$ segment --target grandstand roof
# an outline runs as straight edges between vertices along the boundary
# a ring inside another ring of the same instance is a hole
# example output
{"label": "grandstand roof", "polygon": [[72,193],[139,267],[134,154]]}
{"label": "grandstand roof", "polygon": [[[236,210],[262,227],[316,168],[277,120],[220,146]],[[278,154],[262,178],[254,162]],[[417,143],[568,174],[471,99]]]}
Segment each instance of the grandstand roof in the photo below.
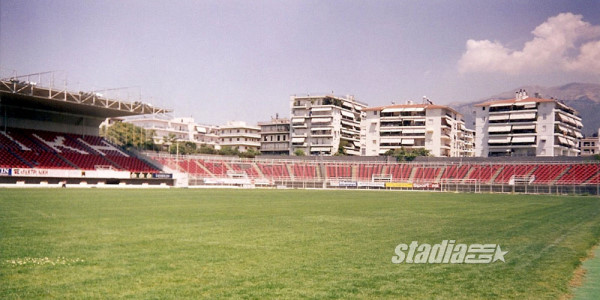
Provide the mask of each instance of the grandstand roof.
{"label": "grandstand roof", "polygon": [[171,112],[171,110],[155,107],[150,104],[139,102],[128,102],[111,99],[106,98],[96,93],[86,92],[73,92],[65,90],[59,90],[45,87],[41,87],[33,83],[11,79],[2,79],[0,82],[0,99],[2,105],[13,105],[21,107],[32,107],[37,109],[55,111],[104,118],[135,115],[163,113]]}

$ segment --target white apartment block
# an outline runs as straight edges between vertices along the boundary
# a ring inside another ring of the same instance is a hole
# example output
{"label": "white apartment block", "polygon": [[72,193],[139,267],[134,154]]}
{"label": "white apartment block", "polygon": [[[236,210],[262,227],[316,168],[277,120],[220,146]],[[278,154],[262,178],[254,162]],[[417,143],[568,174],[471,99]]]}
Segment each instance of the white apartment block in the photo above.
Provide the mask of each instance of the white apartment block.
{"label": "white apartment block", "polygon": [[122,122],[130,123],[147,130],[151,130],[155,132],[154,139],[155,144],[160,145],[166,143],[170,143],[169,139],[172,137],[179,142],[192,142],[199,146],[204,145],[212,146],[218,149],[217,126],[197,124],[193,118],[181,117],[177,117],[173,118],[166,115],[144,115],[140,116],[121,118]]}
{"label": "white apartment block", "polygon": [[441,157],[450,157],[473,156],[474,152],[474,143],[473,130],[466,129],[462,115],[450,107],[431,104],[415,104],[409,101],[407,104],[393,105],[377,107],[365,108],[361,125],[361,143],[362,155],[369,156],[381,155],[390,150],[402,148],[410,149],[423,148],[429,150],[432,156]]}
{"label": "white apartment block", "polygon": [[219,139],[221,147],[230,146],[228,147],[237,148],[241,152],[245,152],[250,149],[259,150],[260,146],[260,127],[248,125],[242,121],[231,121],[224,125],[219,127]]}
{"label": "white apartment block", "polygon": [[475,106],[476,126],[476,155],[481,157],[502,156],[579,156],[579,140],[584,136],[580,133],[583,126],[581,120],[574,109],[556,100],[529,97],[525,91],[521,90],[516,93],[515,99],[486,102]]}
{"label": "white apartment block", "polygon": [[259,122],[261,139],[260,137],[260,150],[262,154],[271,155],[290,155],[290,119],[281,119],[277,117],[268,122]]}
{"label": "white apartment block", "polygon": [[330,95],[312,96],[292,96],[290,101],[291,109],[291,140],[290,153],[292,154],[299,149],[307,155],[333,155],[337,152],[341,144],[347,155],[360,155],[360,128],[361,112],[367,105],[356,100],[352,96],[342,97]]}

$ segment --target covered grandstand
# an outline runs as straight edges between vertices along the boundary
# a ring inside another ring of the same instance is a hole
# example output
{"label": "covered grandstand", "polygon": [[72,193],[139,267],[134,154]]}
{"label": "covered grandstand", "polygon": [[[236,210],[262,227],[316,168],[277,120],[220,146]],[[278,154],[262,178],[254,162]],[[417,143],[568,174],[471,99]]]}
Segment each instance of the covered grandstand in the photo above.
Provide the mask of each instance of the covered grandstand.
{"label": "covered grandstand", "polygon": [[173,185],[172,174],[163,173],[160,167],[145,159],[115,145],[99,136],[99,124],[107,118],[154,113],[164,113],[168,111],[139,101],[131,102],[110,99],[97,92],[74,92],[38,81],[29,80],[33,77],[41,78],[43,73],[0,79],[0,183],[4,184],[57,186],[64,186],[74,184],[79,186],[88,185]]}

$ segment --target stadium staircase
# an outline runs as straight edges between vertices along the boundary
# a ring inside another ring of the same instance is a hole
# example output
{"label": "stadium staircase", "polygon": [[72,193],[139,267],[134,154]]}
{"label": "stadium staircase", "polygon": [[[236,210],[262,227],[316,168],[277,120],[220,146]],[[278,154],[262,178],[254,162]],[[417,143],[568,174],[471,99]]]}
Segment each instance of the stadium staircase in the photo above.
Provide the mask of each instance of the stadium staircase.
{"label": "stadium staircase", "polygon": [[292,165],[290,164],[285,164],[285,167],[288,173],[291,180],[295,180],[295,178],[294,173],[292,169]]}
{"label": "stadium staircase", "polygon": [[254,169],[254,170],[258,176],[258,177],[263,178],[265,178],[265,176],[262,172],[260,168],[259,168],[257,164],[252,164],[252,166]]}
{"label": "stadium staircase", "polygon": [[317,179],[321,178],[325,177],[320,175],[322,174],[321,172],[321,168],[317,167],[315,167],[316,177]]}
{"label": "stadium staircase", "polygon": [[435,177],[435,182],[440,182],[441,179],[445,170],[446,170],[446,167],[441,167],[441,168],[438,172],[438,174],[436,178]]}
{"label": "stadium staircase", "polygon": [[408,176],[408,180],[410,181],[414,181],[416,176],[417,170],[417,168],[411,167],[410,170],[410,175]]}
{"label": "stadium staircase", "polygon": [[497,180],[498,178],[503,171],[506,166],[499,166],[496,171],[492,170],[492,174],[490,179],[490,183],[492,182],[496,182],[496,178]]}

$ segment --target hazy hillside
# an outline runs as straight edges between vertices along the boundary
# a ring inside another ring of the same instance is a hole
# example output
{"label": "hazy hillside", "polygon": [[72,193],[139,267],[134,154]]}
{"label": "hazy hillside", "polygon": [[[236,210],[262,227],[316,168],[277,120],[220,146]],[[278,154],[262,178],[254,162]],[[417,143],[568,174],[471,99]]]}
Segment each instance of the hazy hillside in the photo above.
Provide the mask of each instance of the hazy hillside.
{"label": "hazy hillside", "polygon": [[473,105],[491,100],[506,99],[514,98],[515,92],[520,89],[525,89],[531,97],[536,93],[539,93],[542,98],[553,98],[565,101],[566,104],[576,109],[579,113],[583,120],[584,127],[583,132],[586,136],[590,136],[594,133],[597,133],[600,126],[600,84],[578,83],[571,83],[565,85],[553,87],[531,86],[522,86],[506,92],[486,98],[467,103],[452,103],[451,106],[464,115],[467,126],[474,129]]}

